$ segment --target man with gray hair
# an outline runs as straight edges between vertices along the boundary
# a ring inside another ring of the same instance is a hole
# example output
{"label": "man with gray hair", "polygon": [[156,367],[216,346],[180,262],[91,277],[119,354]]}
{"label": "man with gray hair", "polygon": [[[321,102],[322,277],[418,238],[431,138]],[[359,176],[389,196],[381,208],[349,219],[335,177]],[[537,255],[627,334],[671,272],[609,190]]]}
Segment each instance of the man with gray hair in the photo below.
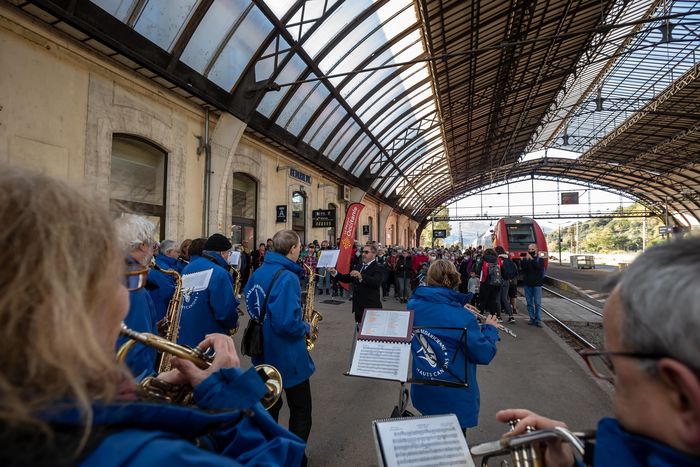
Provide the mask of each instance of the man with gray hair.
{"label": "man with gray hair", "polygon": [[[700,465],[700,298],[697,277],[700,270],[700,238],[696,236],[654,247],[637,258],[624,273],[604,307],[605,350],[580,352],[595,376],[610,381],[615,387],[614,407],[617,418],[604,418],[598,424],[593,462],[594,466],[647,465]],[[497,418],[503,422],[520,419],[512,434],[522,434],[529,425],[540,430],[566,425],[522,409],[510,409],[497,412]],[[559,441],[549,441],[546,446],[545,457],[546,465],[573,465],[573,456],[570,446]]]}
{"label": "man with gray hair", "polygon": [[156,310],[156,318],[158,322],[163,319],[166,313],[176,288],[176,281],[172,274],[167,274],[163,271],[171,270],[181,274],[184,264],[178,261],[180,251],[177,242],[170,240],[165,240],[160,243],[158,253],[154,256],[155,266],[150,269],[148,276],[148,281],[146,287],[154,303]]}
{"label": "man with gray hair", "polygon": [[[154,238],[155,225],[145,218],[130,214],[125,214],[115,220],[114,225],[119,243],[125,255],[130,304],[129,311],[124,321],[129,328],[138,332],[145,332],[157,334],[157,313],[152,298],[145,288],[149,271],[148,266],[153,256],[154,249],[157,244]],[[155,349],[137,343],[126,357],[126,364],[137,377],[144,377],[155,369],[156,353]],[[129,339],[120,335],[116,345],[117,349]]]}

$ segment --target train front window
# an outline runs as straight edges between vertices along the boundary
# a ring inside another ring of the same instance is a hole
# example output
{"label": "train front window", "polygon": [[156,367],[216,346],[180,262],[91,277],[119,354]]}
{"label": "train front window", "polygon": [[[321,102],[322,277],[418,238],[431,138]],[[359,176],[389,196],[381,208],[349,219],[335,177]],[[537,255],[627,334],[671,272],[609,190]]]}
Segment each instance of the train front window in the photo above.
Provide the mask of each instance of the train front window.
{"label": "train front window", "polygon": [[524,245],[536,243],[535,232],[532,224],[507,224],[506,228],[508,236],[508,242],[511,247],[517,244]]}

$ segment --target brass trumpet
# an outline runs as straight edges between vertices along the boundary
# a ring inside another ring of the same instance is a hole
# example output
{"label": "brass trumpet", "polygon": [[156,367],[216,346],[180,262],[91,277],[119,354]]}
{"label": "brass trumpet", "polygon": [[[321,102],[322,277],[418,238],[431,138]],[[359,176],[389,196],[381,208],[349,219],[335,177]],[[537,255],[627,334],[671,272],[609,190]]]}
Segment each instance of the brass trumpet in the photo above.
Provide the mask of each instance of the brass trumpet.
{"label": "brass trumpet", "polygon": [[[543,465],[542,451],[539,447],[541,442],[549,440],[558,439],[568,442],[578,456],[583,457],[585,452],[586,441],[595,438],[595,432],[574,432],[562,427],[557,427],[550,429],[536,430],[528,426],[527,432],[516,436],[504,436],[499,441],[488,442],[473,446],[470,451],[473,456],[482,456],[481,467],[488,467],[488,462],[491,457],[511,454],[512,465],[516,467],[539,467]],[[511,432],[519,420],[512,420],[509,423]]]}
{"label": "brass trumpet", "polygon": [[[478,322],[483,323],[486,319],[486,317],[480,313],[477,309],[472,306],[468,304],[464,304],[464,308],[475,316]],[[496,325],[497,329],[505,333],[514,338],[518,337],[513,331],[499,323]]]}
{"label": "brass trumpet", "polygon": [[[140,333],[130,329],[122,322],[120,333],[130,339],[118,349],[116,358],[118,362],[123,362],[129,351],[137,342],[153,348],[165,354],[188,360],[201,369],[209,368],[213,360],[213,356],[206,353],[199,348],[191,348],[177,344],[157,335],[149,333]],[[185,404],[191,403],[192,387],[186,386],[174,385],[153,377],[147,377],[140,383],[139,388],[143,396],[148,399],[165,401],[170,403]],[[277,401],[281,395],[283,384],[281,375],[277,369],[270,365],[262,364],[255,367],[259,376],[263,379],[268,391],[260,400],[265,409],[272,407]]]}

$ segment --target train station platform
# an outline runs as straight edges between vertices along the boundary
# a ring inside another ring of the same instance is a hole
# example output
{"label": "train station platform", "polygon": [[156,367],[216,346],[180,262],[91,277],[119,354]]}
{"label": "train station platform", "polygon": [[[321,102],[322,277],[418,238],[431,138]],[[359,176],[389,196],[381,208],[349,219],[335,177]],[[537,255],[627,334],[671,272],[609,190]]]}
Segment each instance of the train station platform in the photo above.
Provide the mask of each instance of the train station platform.
{"label": "train station platform", "polygon": [[574,292],[598,301],[603,304],[609,295],[609,291],[605,290],[605,284],[613,275],[617,273],[617,269],[581,269],[573,268],[566,264],[561,265],[556,262],[550,261],[546,274],[551,280],[551,284],[563,289]]}
{"label": "train station platform", "polygon": [[[520,303],[516,323],[509,326],[519,337],[513,338],[502,334],[498,347],[498,353],[490,365],[479,367],[477,373],[481,396],[480,426],[467,430],[467,442],[471,445],[498,439],[507,428],[495,420],[495,413],[502,408],[524,407],[567,422],[574,429],[594,428],[598,419],[612,413],[610,386],[591,377],[582,359],[545,325],[542,329],[528,325],[524,304]],[[314,420],[308,450],[310,466],[377,466],[377,460],[371,426],[373,420],[388,417],[399,398],[401,383],[354,377],[344,376],[349,366],[354,326],[350,302],[345,299],[336,304],[323,303],[329,298],[316,296],[316,305],[323,318],[320,324],[320,336],[311,354],[316,364],[316,372],[311,379]],[[405,309],[405,305],[389,297],[384,303],[384,309]],[[283,425],[287,424],[288,414],[286,404],[279,418]],[[249,365],[249,358],[242,357],[243,366]],[[235,340],[240,343],[240,334]]]}

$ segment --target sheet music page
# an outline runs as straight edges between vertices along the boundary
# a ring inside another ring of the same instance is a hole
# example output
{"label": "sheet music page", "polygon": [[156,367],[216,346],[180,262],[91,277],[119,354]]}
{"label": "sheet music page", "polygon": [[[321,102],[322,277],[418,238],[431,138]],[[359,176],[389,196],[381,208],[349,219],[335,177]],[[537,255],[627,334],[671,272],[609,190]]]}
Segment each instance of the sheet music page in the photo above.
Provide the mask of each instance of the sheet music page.
{"label": "sheet music page", "polygon": [[320,268],[335,267],[339,256],[340,250],[322,250],[316,267]]}
{"label": "sheet music page", "polygon": [[360,376],[395,380],[405,382],[408,375],[408,371],[410,355],[410,344],[404,343],[391,343],[357,340],[349,374],[356,376]]}
{"label": "sheet music page", "polygon": [[189,293],[204,290],[208,287],[213,271],[213,269],[206,269],[208,270],[182,275],[182,288]]}
{"label": "sheet music page", "polygon": [[453,413],[439,416],[419,417],[406,417],[388,420],[380,420],[373,422],[375,428],[374,433],[377,444],[380,464],[388,467],[401,466],[462,466],[475,467],[467,444],[457,418]]}
{"label": "sheet music page", "polygon": [[240,251],[232,251],[228,259],[228,263],[238,269],[240,269],[240,265],[241,253]]}
{"label": "sheet music page", "polygon": [[410,312],[404,311],[397,311],[378,309],[366,309],[364,315],[360,335],[370,337],[374,336],[386,338],[398,338],[405,339],[410,332],[408,329],[410,321]]}

